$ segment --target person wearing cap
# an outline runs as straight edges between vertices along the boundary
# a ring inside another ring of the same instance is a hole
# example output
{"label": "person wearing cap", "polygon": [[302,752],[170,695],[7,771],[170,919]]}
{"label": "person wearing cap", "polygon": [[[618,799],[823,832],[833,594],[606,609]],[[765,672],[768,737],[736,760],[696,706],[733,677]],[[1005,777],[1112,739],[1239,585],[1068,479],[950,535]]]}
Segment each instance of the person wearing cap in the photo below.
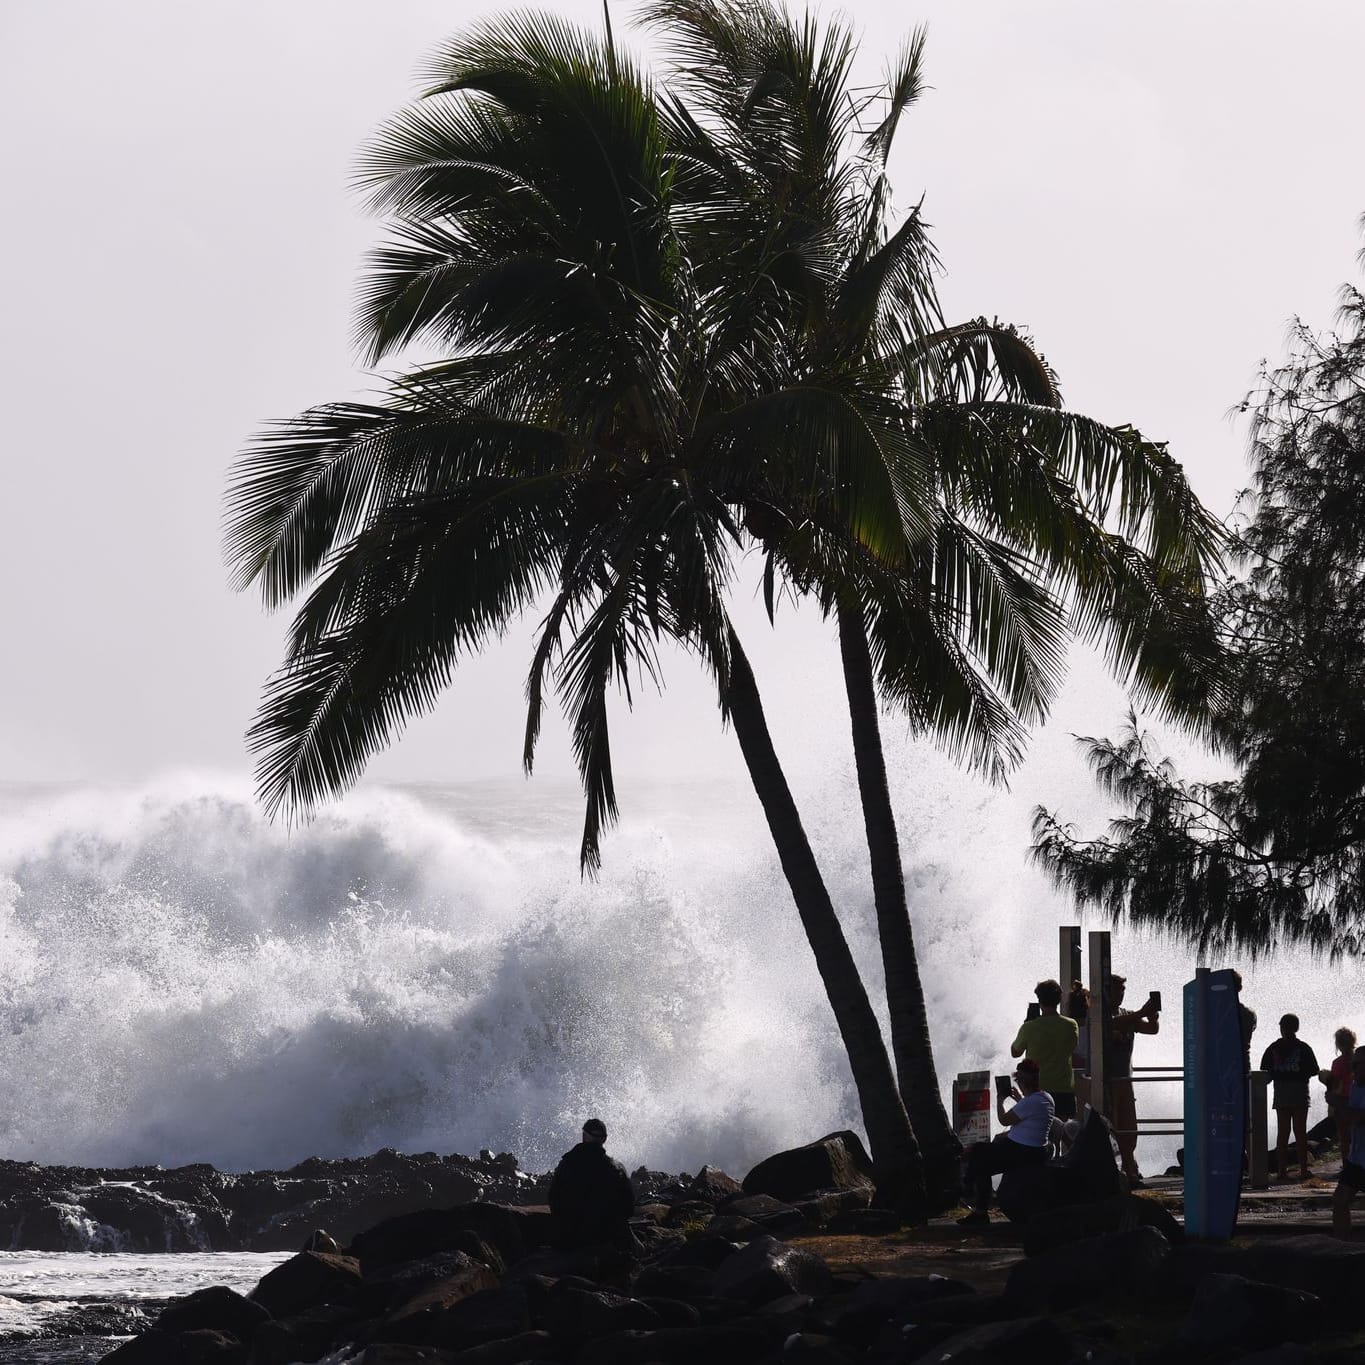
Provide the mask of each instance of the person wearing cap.
{"label": "person wearing cap", "polygon": [[[970,1213],[958,1220],[960,1226],[984,1226],[990,1223],[988,1210],[992,1195],[992,1176],[1025,1166],[1044,1164],[1047,1159],[1049,1136],[1054,1115],[1052,1096],[1040,1088],[1039,1068],[1036,1062],[1026,1059],[1019,1063],[1013,1077],[1015,1085],[1009,1097],[997,1092],[997,1119],[1007,1130],[988,1143],[975,1144],[968,1152],[965,1175],[971,1201]],[[1007,1097],[1016,1101],[1009,1110],[1005,1106]]]}
{"label": "person wearing cap", "polygon": [[589,1118],[582,1127],[582,1141],[562,1157],[553,1175],[548,1197],[557,1243],[566,1249],[605,1244],[630,1252],[633,1246],[628,1221],[635,1208],[634,1192],[623,1166],[605,1153],[606,1125],[598,1118]]}

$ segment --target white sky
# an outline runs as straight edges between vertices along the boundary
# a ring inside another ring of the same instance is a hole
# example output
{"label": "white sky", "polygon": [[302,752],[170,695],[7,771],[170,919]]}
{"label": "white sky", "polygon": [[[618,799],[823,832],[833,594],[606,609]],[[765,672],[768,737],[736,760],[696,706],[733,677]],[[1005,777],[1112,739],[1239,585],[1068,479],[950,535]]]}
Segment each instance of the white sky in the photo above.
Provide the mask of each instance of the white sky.
{"label": "white sky", "polygon": [[[347,187],[363,139],[413,93],[413,68],[445,35],[493,7],[461,0],[194,0],[5,0],[0,6],[0,95],[10,200],[0,223],[0,395],[6,416],[0,472],[0,778],[126,779],[173,767],[245,768],[241,736],[279,651],[284,622],[228,589],[219,554],[220,498],[229,461],[259,423],[367,387],[348,342],[352,293],[363,251],[381,235]],[[1350,0],[1295,6],[1254,1],[943,0],[913,5],[860,2],[848,8],[865,33],[863,65],[870,78],[915,21],[930,22],[929,93],[904,127],[893,169],[902,205],[921,196],[947,271],[942,293],[950,316],[990,313],[1029,327],[1056,368],[1072,406],[1168,440],[1210,506],[1224,514],[1243,478],[1242,433],[1225,420],[1263,355],[1276,356],[1291,313],[1329,322],[1337,284],[1352,276],[1365,193],[1360,152],[1365,8]],[[447,779],[516,774],[530,624],[462,674],[450,699],[374,767],[382,777]],[[694,664],[673,662],[669,693],[618,725],[618,764],[628,776],[737,774],[738,760]],[[781,739],[800,743],[813,716],[839,706],[834,647],[817,622],[782,618],[774,635],[751,609],[743,618]],[[1081,679],[1057,718],[1062,729],[1110,727],[1121,701]],[[559,730],[547,738],[545,769],[570,771]],[[548,7],[596,22],[596,0],[562,0]]]}

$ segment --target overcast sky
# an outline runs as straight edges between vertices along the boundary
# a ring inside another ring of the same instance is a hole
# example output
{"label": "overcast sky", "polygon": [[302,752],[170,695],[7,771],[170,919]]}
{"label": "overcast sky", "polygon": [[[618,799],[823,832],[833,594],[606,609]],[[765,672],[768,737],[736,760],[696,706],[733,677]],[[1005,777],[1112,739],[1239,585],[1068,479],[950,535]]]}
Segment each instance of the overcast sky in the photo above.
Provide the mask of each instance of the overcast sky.
{"label": "overcast sky", "polygon": [[[364,251],[380,234],[347,185],[364,138],[412,95],[414,67],[447,34],[495,7],[466,0],[193,0],[5,0],[0,6],[0,111],[7,133],[8,210],[0,220],[0,375],[6,424],[0,455],[0,778],[128,779],[171,768],[245,769],[241,736],[279,651],[284,622],[228,588],[220,557],[221,494],[233,454],[264,420],[365,391],[366,380],[348,343],[353,287]],[[1263,356],[1276,356],[1293,312],[1328,323],[1337,285],[1352,276],[1365,193],[1360,148],[1365,7],[1352,0],[1289,7],[1259,0],[859,3],[845,8],[864,31],[863,72],[870,80],[913,23],[929,21],[929,92],[904,129],[892,169],[901,206],[921,197],[947,271],[941,290],[950,317],[989,313],[1028,327],[1058,370],[1070,405],[1169,442],[1202,496],[1222,515],[1243,478],[1243,432],[1225,419]],[[375,767],[381,777],[452,779],[517,773],[529,623],[461,676],[450,699]],[[737,759],[693,664],[675,661],[668,695],[621,728],[620,764],[628,773],[734,773]],[[834,648],[817,621],[781,621],[774,635],[749,604],[741,614],[764,686],[789,737],[837,699]],[[1118,701],[1082,680],[1067,696],[1061,726],[1105,725]],[[545,749],[549,771],[569,771],[561,731]],[[597,0],[547,6],[596,23]]]}

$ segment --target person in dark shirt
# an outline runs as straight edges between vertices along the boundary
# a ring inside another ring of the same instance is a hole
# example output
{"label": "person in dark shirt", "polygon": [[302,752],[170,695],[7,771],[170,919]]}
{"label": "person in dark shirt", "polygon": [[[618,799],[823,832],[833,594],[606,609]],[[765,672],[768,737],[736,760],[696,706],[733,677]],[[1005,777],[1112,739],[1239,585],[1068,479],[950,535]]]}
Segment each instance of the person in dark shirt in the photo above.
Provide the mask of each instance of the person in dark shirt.
{"label": "person in dark shirt", "polygon": [[1261,1069],[1271,1074],[1273,1090],[1272,1102],[1277,1118],[1277,1176],[1282,1181],[1287,1179],[1288,1142],[1291,1128],[1296,1142],[1301,1179],[1309,1178],[1309,1170],[1306,1134],[1310,1082],[1320,1072],[1319,1064],[1310,1046],[1298,1038],[1299,1020],[1294,1014],[1285,1014],[1280,1021],[1281,1037],[1271,1044],[1262,1058]]}
{"label": "person in dark shirt", "polygon": [[557,1244],[566,1249],[605,1244],[627,1252],[634,1249],[628,1221],[635,1208],[634,1192],[623,1166],[604,1151],[607,1131],[601,1119],[591,1118],[583,1126],[582,1141],[562,1157],[552,1177],[548,1200],[553,1218]]}

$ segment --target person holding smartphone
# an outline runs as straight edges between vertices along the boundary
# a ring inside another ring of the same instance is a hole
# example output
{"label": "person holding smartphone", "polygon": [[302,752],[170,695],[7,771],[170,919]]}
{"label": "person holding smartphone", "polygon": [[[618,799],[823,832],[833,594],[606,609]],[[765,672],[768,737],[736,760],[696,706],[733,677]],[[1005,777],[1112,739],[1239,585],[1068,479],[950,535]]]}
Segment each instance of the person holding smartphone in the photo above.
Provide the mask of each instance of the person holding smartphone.
{"label": "person holding smartphone", "polygon": [[[1049,1135],[1054,1114],[1052,1097],[1040,1088],[1039,1069],[1037,1062],[1024,1059],[1014,1071],[1012,1088],[1006,1077],[997,1077],[997,1119],[1007,1130],[988,1143],[978,1143],[969,1149],[966,1162],[966,1177],[971,1211],[958,1221],[960,1226],[984,1226],[989,1224],[989,1207],[992,1196],[992,1177],[1023,1166],[1044,1164],[1047,1156]],[[1011,1108],[1005,1108],[1009,1100],[1015,1101]]]}
{"label": "person holding smartphone", "polygon": [[1059,1013],[1062,996],[1061,986],[1056,980],[1044,980],[1035,987],[1037,1011],[1032,1010],[1020,1028],[1010,1050],[1013,1057],[1025,1056],[1039,1065],[1041,1089],[1052,1096],[1056,1117],[1064,1120],[1074,1118],[1077,1114],[1073,1062],[1078,1047],[1079,1031],[1075,1020]]}
{"label": "person holding smartphone", "polygon": [[1122,1009],[1126,988],[1126,978],[1112,974],[1108,979],[1110,1012],[1105,1051],[1106,1079],[1109,1091],[1110,1117],[1119,1151],[1121,1167],[1131,1186],[1141,1186],[1144,1182],[1136,1161],[1137,1120],[1132,1077],[1132,1052],[1136,1033],[1154,1035],[1158,1033],[1161,1000],[1159,992],[1151,992],[1143,1007],[1135,1012]]}

